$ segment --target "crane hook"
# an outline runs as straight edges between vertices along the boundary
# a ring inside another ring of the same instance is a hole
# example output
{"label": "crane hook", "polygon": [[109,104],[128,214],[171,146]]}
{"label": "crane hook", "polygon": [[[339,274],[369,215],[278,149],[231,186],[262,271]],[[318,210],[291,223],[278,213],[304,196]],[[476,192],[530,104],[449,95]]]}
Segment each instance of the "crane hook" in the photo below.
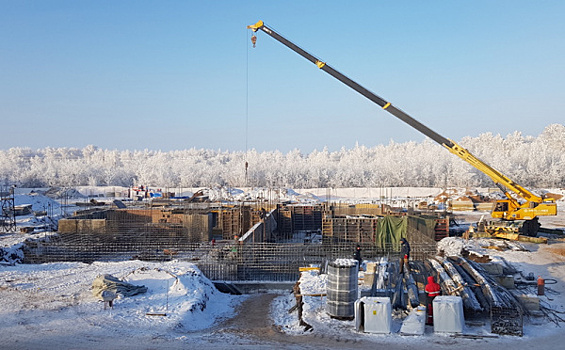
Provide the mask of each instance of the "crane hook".
{"label": "crane hook", "polygon": [[256,46],[257,38],[257,36],[253,34],[251,38],[251,41],[253,45],[253,48],[257,47]]}

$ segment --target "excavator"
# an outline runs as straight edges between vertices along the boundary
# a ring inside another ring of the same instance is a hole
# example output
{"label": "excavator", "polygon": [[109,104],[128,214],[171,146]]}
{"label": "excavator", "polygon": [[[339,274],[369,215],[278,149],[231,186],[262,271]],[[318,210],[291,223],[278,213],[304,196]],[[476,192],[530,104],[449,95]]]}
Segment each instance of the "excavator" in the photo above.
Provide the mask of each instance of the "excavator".
{"label": "excavator", "polygon": [[362,95],[379,106],[383,109],[433,140],[492,179],[497,187],[502,191],[506,199],[497,200],[491,213],[492,218],[501,220],[499,225],[491,224],[489,230],[493,233],[505,233],[520,234],[528,236],[536,236],[540,226],[538,216],[546,216],[557,215],[557,207],[554,199],[549,197],[537,195],[518,184],[500,172],[473,155],[466,149],[455,142],[442,136],[421,123],[388,101],[367,89],[301,48],[266,25],[261,21],[246,27],[253,31],[251,40],[255,48],[257,40],[256,32],[261,31],[265,33],[316,65],[320,69]]}

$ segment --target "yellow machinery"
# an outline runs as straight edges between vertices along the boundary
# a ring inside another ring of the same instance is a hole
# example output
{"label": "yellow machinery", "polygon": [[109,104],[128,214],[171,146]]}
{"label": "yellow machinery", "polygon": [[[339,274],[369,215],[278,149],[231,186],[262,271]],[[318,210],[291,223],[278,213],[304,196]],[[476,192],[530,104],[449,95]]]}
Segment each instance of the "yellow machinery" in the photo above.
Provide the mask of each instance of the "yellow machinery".
{"label": "yellow machinery", "polygon": [[[518,220],[525,220],[520,227],[521,234],[536,235],[539,227],[538,216],[557,215],[557,209],[554,199],[536,195],[513,181],[498,171],[471,154],[470,152],[453,141],[442,136],[427,127],[384,99],[365,88],[293,43],[265,25],[262,20],[254,24],[246,27],[254,32],[261,30],[316,65],[320,69],[332,76],[378,105],[388,112],[406,123],[438,143],[491,178],[507,197],[507,199],[497,201],[491,214],[493,218],[516,222]],[[258,37],[253,34],[252,39],[254,48]],[[522,200],[520,201],[513,196],[511,192]]]}

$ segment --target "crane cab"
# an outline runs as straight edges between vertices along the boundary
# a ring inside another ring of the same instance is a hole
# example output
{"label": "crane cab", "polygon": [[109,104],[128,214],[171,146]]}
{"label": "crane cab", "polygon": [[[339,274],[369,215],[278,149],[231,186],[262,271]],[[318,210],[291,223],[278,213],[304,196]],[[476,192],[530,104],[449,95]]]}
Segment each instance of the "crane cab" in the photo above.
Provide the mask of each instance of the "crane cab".
{"label": "crane cab", "polygon": [[504,200],[497,200],[491,213],[491,217],[506,220],[531,220],[536,218],[539,216],[548,216],[557,215],[557,208],[556,203],[552,200],[545,201],[541,203],[531,202],[527,202],[520,204],[512,200],[506,199]]}

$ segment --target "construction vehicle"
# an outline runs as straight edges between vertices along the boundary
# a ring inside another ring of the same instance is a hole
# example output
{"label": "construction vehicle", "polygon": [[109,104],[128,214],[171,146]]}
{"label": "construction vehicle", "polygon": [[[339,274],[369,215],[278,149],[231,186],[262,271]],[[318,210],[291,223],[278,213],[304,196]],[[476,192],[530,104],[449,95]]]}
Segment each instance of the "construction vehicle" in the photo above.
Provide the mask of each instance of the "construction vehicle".
{"label": "construction vehicle", "polygon": [[[442,136],[413,118],[386,100],[365,88],[293,43],[272,29],[265,25],[263,21],[259,21],[255,24],[246,27],[255,33],[260,30],[267,34],[316,65],[317,67],[375,103],[394,116],[398,118],[444,147],[448,150],[491,178],[499,189],[503,192],[507,199],[497,200],[491,213],[492,218],[501,219],[510,225],[502,224],[491,230],[502,232],[508,230],[530,236],[535,236],[540,226],[538,216],[544,216],[557,215],[557,207],[554,199],[534,194],[510,179],[500,172],[474,156],[467,150],[453,141]],[[251,39],[255,48],[257,37],[253,34]]]}

